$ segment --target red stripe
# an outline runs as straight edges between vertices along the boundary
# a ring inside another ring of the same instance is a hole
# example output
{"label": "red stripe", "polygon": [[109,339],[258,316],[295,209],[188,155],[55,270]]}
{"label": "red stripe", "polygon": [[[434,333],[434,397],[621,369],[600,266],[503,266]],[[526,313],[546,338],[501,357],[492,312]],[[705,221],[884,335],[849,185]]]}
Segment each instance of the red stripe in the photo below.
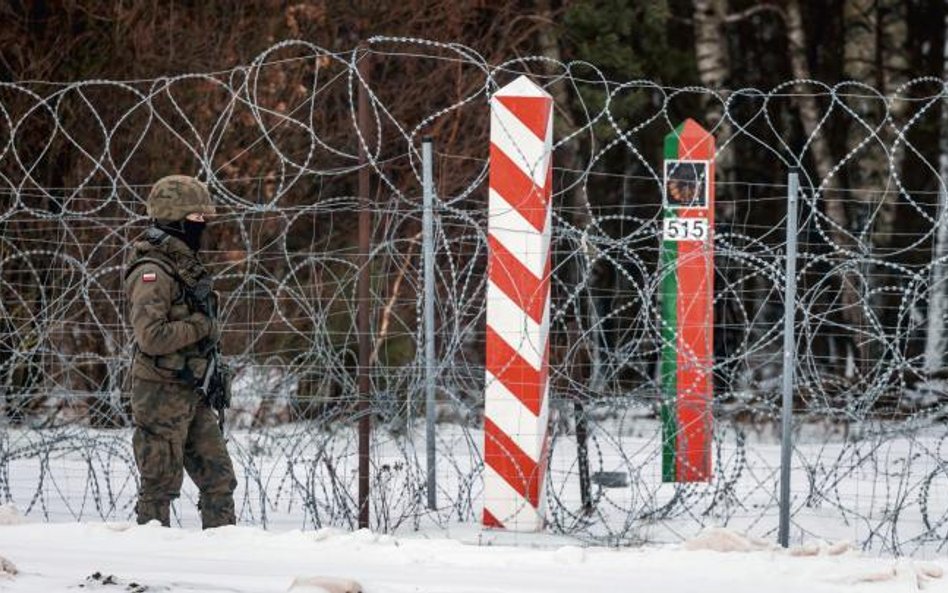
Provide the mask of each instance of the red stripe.
{"label": "red stripe", "polygon": [[488,239],[490,254],[488,268],[489,278],[497,287],[521,309],[525,311],[537,324],[542,322],[548,299],[550,287],[549,281],[550,265],[550,258],[547,254],[543,278],[538,278],[512,253],[492,235],[488,235]]}
{"label": "red stripe", "polygon": [[522,496],[527,499],[534,508],[538,507],[540,486],[543,477],[539,474],[537,462],[520,449],[513,440],[496,426],[489,418],[485,417],[484,423],[485,435],[485,463],[492,468],[513,488]]}
{"label": "red stripe", "polygon": [[506,154],[491,142],[490,151],[489,185],[495,191],[536,229],[541,232],[545,229],[547,215],[546,210],[549,199],[550,189],[551,168],[548,166],[546,186],[542,187],[537,186],[531,177],[527,176]]}
{"label": "red stripe", "polygon": [[678,477],[681,482],[710,480],[711,466],[711,402],[712,328],[713,246],[712,242],[684,241],[679,243],[678,269],[679,287],[677,308],[678,324],[678,368],[677,375],[679,432],[678,437]]}
{"label": "red stripe", "polygon": [[504,524],[500,521],[485,507],[483,510],[483,524],[488,527],[499,528],[504,528]]}
{"label": "red stripe", "polygon": [[712,327],[711,304],[711,287],[712,279],[710,273],[711,245],[702,242],[684,241],[679,243],[678,268],[679,289],[677,306],[678,324],[678,365],[677,376],[679,425],[678,442],[678,476],[680,481],[702,481],[710,478],[711,350]]}
{"label": "red stripe", "polygon": [[544,352],[540,371],[536,370],[509,345],[492,327],[488,326],[486,340],[486,368],[498,380],[528,409],[537,417],[540,413],[546,385],[548,369],[548,349],[544,343],[542,347]]}
{"label": "red stripe", "polygon": [[688,160],[704,160],[713,161],[715,150],[715,144],[713,135],[703,128],[695,120],[689,118],[685,122],[679,138],[678,158]]}
{"label": "red stripe", "polygon": [[545,140],[550,120],[552,105],[552,99],[545,97],[531,97],[498,95],[494,97],[503,105],[540,140]]}

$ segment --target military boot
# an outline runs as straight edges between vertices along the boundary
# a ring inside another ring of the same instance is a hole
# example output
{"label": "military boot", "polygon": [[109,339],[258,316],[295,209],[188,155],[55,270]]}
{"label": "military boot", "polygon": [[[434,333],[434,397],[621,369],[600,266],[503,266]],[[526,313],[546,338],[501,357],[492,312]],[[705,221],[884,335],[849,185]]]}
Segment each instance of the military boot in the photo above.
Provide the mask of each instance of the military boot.
{"label": "military boot", "polygon": [[198,507],[200,509],[202,524],[202,529],[206,529],[236,524],[235,507],[232,495],[202,495]]}
{"label": "military boot", "polygon": [[152,520],[157,520],[165,527],[170,527],[170,501],[148,501],[139,499],[136,505],[137,521],[138,525],[143,525]]}

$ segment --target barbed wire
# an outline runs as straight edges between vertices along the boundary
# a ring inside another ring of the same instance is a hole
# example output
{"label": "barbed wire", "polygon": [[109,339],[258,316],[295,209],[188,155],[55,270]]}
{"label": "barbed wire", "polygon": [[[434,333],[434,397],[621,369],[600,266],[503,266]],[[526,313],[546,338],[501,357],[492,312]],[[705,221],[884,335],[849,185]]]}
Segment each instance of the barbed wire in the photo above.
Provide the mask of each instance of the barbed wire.
{"label": "barbed wire", "polygon": [[[223,296],[224,353],[239,370],[228,438],[238,471],[240,520],[263,525],[356,526],[357,402],[356,374],[358,249],[353,237],[357,212],[370,207],[374,219],[370,261],[373,358],[368,412],[373,420],[371,525],[388,531],[479,520],[482,503],[488,98],[505,82],[526,73],[548,89],[557,101],[554,176],[551,365],[552,436],[545,502],[550,529],[596,543],[623,544],[681,539],[710,524],[728,524],[768,538],[776,532],[783,316],[794,315],[797,343],[791,537],[851,538],[867,549],[897,553],[938,553],[948,547],[948,386],[939,373],[944,342],[927,318],[944,289],[947,252],[936,239],[945,219],[938,146],[924,135],[939,126],[946,92],[943,80],[912,80],[888,95],[856,82],[788,81],[770,90],[671,88],[648,80],[614,81],[593,64],[526,55],[495,65],[464,45],[375,36],[352,51],[331,51],[303,41],[283,41],[234,69],[145,80],[0,83],[0,372],[5,427],[0,437],[0,497],[43,519],[125,519],[132,515],[138,481],[128,435],[127,380],[132,343],[121,280],[132,244],[146,224],[142,202],[154,178],[177,171],[206,179],[224,213],[211,227],[217,242],[207,253]],[[661,481],[658,361],[664,344],[659,320],[661,205],[661,140],[686,116],[705,116],[718,141],[714,308],[714,476],[708,484],[668,484]],[[420,140],[425,134],[437,137],[436,291],[438,509],[426,509],[423,404]],[[787,172],[793,166],[803,171],[795,311],[784,310]],[[587,456],[593,482],[590,505],[581,503],[579,459]],[[355,98],[361,87],[369,93],[371,130],[359,127]],[[371,197],[357,196],[355,178],[368,166],[377,185]],[[820,100],[815,128],[809,134],[798,103]],[[175,515],[187,523],[195,493],[188,490]],[[830,144],[837,158],[825,163],[814,145]],[[577,423],[585,424],[589,442],[577,445]],[[375,67],[365,79],[356,67],[363,59]]]}

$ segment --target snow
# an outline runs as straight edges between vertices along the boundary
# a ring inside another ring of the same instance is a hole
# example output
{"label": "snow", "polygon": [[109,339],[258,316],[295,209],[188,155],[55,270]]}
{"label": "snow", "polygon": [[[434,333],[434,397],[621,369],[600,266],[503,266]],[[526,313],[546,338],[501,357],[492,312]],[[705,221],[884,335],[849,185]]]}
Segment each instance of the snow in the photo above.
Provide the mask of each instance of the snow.
{"label": "snow", "polygon": [[725,528],[710,528],[703,531],[693,538],[684,542],[682,547],[687,550],[707,550],[721,552],[747,552],[755,550],[762,550],[773,549],[773,545],[756,539],[750,538]]}
{"label": "snow", "polygon": [[[777,487],[780,447],[772,435],[749,433],[740,439],[722,427],[715,452],[715,478],[710,484],[664,484],[660,471],[660,430],[649,421],[638,419],[634,422],[600,421],[590,427],[590,470],[593,475],[611,472],[625,476],[619,487],[593,486],[594,513],[582,513],[574,437],[558,435],[551,441],[547,510],[550,529],[562,535],[561,546],[581,542],[604,545],[679,544],[708,527],[723,526],[735,532],[774,543],[778,524]],[[856,548],[874,553],[936,559],[944,555],[948,536],[948,475],[944,463],[944,426],[927,433],[857,438],[855,427],[848,439],[830,438],[821,426],[802,426],[792,460],[790,545],[799,546],[821,540],[851,542]],[[349,426],[330,431],[306,424],[228,431],[230,449],[238,476],[236,499],[241,524],[283,531],[331,526],[350,528],[354,525],[358,457],[356,433]],[[75,426],[54,430],[8,428],[0,438],[0,500],[11,500],[30,521],[124,521],[132,517],[137,483],[128,430],[98,430]],[[371,528],[404,537],[419,529],[446,528],[453,523],[477,521],[483,501],[481,431],[447,424],[438,426],[438,509],[429,512],[425,499],[424,428],[394,435],[379,427],[373,434]],[[175,503],[172,524],[186,529],[198,526],[197,491],[187,479],[180,499]],[[523,540],[492,534],[468,534],[474,544],[489,539],[499,544],[521,545]],[[0,505],[0,525],[18,521]]]}
{"label": "snow", "polygon": [[[439,509],[428,513],[415,491],[425,468],[417,459],[423,438],[418,432],[398,437],[378,431],[374,442],[373,527],[388,532],[349,531],[352,501],[327,494],[322,487],[333,483],[318,459],[331,458],[340,492],[355,492],[355,432],[318,432],[302,426],[272,427],[261,433],[243,429],[228,433],[240,480],[237,495],[241,526],[200,532],[194,485],[187,480],[170,529],[129,524],[137,486],[126,432],[74,428],[62,431],[6,430],[6,467],[0,474],[0,488],[13,503],[0,505],[0,592],[96,591],[137,593],[211,591],[300,593],[355,589],[337,579],[358,581],[364,592],[561,592],[614,591],[730,593],[948,591],[944,537],[948,492],[941,464],[943,437],[892,438],[879,443],[830,443],[801,431],[794,467],[791,549],[776,547],[776,470],[780,447],[765,435],[738,448],[727,438],[718,445],[721,482],[682,487],[661,483],[656,432],[640,421],[629,433],[607,423],[592,432],[593,471],[626,473],[621,487],[598,488],[595,516],[580,514],[573,439],[559,438],[551,454],[550,532],[522,534],[486,529],[475,523],[482,494],[477,471],[482,433],[439,425]],[[647,517],[683,492],[692,498],[669,516]],[[910,558],[891,556],[882,542],[899,542]],[[814,487],[834,497],[810,500]],[[311,493],[319,515],[303,503]],[[934,525],[926,532],[922,509]],[[858,453],[859,463],[839,463]]]}
{"label": "snow", "polygon": [[10,561],[5,558],[0,557],[0,579],[8,579],[18,574],[18,570],[14,564]]}
{"label": "snow", "polygon": [[0,506],[0,526],[18,524],[24,522],[23,516],[22,518],[13,503],[7,503]]}
{"label": "snow", "polygon": [[[3,557],[0,591],[15,593],[95,591],[176,592],[210,591],[249,592],[309,592],[359,590],[346,581],[356,581],[365,593],[447,592],[490,592],[494,593],[630,591],[758,593],[804,591],[808,593],[850,592],[855,593],[948,592],[948,581],[943,577],[948,560],[919,560],[864,555],[842,542],[811,542],[788,551],[723,528],[710,528],[682,544],[613,548],[564,544],[565,537],[540,534],[509,534],[456,523],[447,538],[444,530],[398,536],[334,529],[276,531],[246,526],[227,527],[206,531],[116,522],[33,523],[28,519],[0,525],[0,553]],[[518,538],[519,546],[496,543]]]}

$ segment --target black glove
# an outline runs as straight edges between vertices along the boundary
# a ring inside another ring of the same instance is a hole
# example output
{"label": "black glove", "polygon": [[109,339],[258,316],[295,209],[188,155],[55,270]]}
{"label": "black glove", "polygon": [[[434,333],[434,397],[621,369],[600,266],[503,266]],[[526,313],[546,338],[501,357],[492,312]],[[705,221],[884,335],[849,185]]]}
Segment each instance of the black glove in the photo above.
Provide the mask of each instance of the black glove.
{"label": "black glove", "polygon": [[214,297],[212,289],[213,280],[210,275],[205,275],[193,286],[188,291],[194,308],[205,315],[213,318],[217,316],[214,310]]}

